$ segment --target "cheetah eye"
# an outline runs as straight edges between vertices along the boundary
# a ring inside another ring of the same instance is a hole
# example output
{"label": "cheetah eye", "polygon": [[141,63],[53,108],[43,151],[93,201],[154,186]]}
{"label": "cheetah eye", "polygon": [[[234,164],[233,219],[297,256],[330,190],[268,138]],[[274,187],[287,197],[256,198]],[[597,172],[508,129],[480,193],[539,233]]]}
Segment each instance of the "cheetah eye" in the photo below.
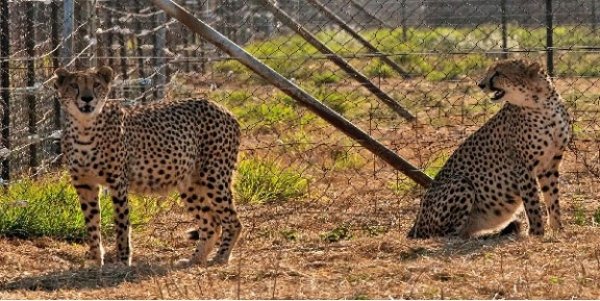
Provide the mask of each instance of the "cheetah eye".
{"label": "cheetah eye", "polygon": [[76,83],[72,83],[70,84],[71,88],[76,89],[78,89],[78,85]]}
{"label": "cheetah eye", "polygon": [[95,89],[100,88],[101,84],[99,82],[95,82],[94,85],[94,87]]}

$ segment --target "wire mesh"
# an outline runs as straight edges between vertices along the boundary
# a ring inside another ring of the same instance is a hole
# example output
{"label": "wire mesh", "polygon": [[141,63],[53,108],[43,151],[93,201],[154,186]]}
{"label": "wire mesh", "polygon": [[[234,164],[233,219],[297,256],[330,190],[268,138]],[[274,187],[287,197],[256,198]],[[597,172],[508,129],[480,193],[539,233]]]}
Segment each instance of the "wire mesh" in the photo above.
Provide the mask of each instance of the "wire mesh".
{"label": "wire mesh", "polygon": [[[434,175],[457,145],[498,110],[476,86],[475,82],[484,69],[497,59],[520,57],[546,62],[549,55],[553,58],[554,79],[573,116],[575,137],[563,166],[564,194],[595,198],[598,192],[587,184],[598,178],[600,155],[598,111],[600,65],[597,0],[553,1],[553,10],[548,12],[547,1],[483,0],[320,0],[321,4],[379,51],[374,51],[356,39],[317,6],[308,1],[284,0],[269,2],[246,0],[187,0],[177,2],[276,70],[429,174]],[[10,131],[6,145],[9,150],[10,182],[51,171],[60,154],[54,134],[60,127],[60,117],[49,79],[58,65],[76,69],[108,64],[116,71],[112,101],[147,102],[189,97],[207,97],[224,105],[238,117],[243,127],[243,149],[240,158],[240,169],[261,166],[267,171],[259,176],[290,180],[278,185],[297,186],[287,195],[258,196],[252,192],[238,191],[238,202],[276,202],[288,198],[306,200],[325,207],[293,207],[304,212],[320,211],[333,204],[338,208],[346,208],[351,221],[393,225],[415,210],[420,190],[404,176],[298,104],[292,99],[157,9],[140,0],[102,1],[74,1],[72,32],[68,32],[67,1],[16,1],[7,1],[10,49],[3,61],[8,63],[9,82],[5,127]],[[417,122],[408,122],[402,118],[323,53],[294,32],[296,25],[302,26],[372,82],[378,88],[417,116]],[[272,9],[281,9],[298,24],[293,25],[275,17]],[[403,77],[384,58],[406,70],[411,77]],[[553,45],[547,45],[549,31],[553,38]],[[548,14],[552,16],[553,26],[548,26]],[[73,48],[67,47],[71,37]]]}

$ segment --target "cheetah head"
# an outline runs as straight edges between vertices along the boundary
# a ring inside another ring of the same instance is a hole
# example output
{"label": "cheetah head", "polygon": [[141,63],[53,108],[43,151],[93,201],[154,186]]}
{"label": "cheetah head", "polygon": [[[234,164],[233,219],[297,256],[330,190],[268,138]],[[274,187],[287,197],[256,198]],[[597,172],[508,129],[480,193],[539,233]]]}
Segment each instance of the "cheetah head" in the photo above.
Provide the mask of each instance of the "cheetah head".
{"label": "cheetah head", "polygon": [[110,67],[104,66],[95,70],[91,69],[86,71],[70,72],[62,68],[57,69],[55,72],[56,79],[54,85],[58,93],[62,106],[69,115],[79,121],[86,122],[92,121],[101,111],[106,102],[109,91],[113,75],[113,71]]}
{"label": "cheetah head", "polygon": [[485,91],[492,93],[491,100],[495,102],[505,101],[518,106],[527,107],[538,107],[542,105],[544,100],[548,98],[554,89],[551,81],[538,63],[515,59],[501,61],[495,64],[488,69],[484,78],[479,82],[478,86]]}

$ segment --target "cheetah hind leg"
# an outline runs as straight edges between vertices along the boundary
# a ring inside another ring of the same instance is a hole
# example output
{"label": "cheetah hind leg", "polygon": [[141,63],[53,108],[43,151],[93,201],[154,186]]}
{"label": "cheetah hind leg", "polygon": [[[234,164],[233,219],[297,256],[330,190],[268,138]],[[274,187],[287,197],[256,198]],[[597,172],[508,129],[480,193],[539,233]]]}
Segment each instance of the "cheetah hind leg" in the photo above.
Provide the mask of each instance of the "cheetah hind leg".
{"label": "cheetah hind leg", "polygon": [[222,217],[222,221],[223,235],[221,236],[221,240],[219,248],[215,257],[211,263],[218,265],[227,264],[229,260],[231,252],[237,241],[242,231],[242,225],[239,220],[236,213],[235,214],[235,209],[230,209],[225,212]]}
{"label": "cheetah hind leg", "polygon": [[200,180],[187,188],[180,191],[180,195],[186,206],[188,211],[194,218],[197,225],[192,231],[188,232],[188,237],[197,241],[196,248],[191,259],[184,259],[177,262],[175,267],[182,268],[193,265],[198,265],[205,266],[208,264],[207,259],[208,255],[215,246],[221,231],[220,219],[217,213],[214,209],[211,202],[214,195],[210,188],[200,184]]}
{"label": "cheetah hind leg", "polygon": [[451,193],[445,197],[445,202],[448,206],[448,210],[444,215],[445,222],[441,230],[444,235],[457,236],[464,238],[470,238],[471,234],[469,230],[469,221],[471,220],[476,201],[477,195],[475,190],[469,179],[465,177],[458,177],[446,184],[446,191],[454,191],[454,194]]}
{"label": "cheetah hind leg", "polygon": [[454,236],[469,237],[467,231],[469,219],[470,220],[476,197],[476,193],[470,181],[464,177],[453,176],[433,184],[424,197],[415,225],[409,234],[410,238],[426,238],[438,236]]}

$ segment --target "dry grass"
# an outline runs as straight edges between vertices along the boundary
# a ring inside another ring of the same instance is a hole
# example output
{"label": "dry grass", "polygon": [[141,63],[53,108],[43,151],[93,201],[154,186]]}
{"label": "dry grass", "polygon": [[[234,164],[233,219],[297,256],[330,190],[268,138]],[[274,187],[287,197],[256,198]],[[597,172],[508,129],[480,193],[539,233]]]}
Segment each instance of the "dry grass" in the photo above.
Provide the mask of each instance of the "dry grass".
{"label": "dry grass", "polygon": [[[2,271],[0,299],[33,298],[169,299],[226,298],[259,299],[352,298],[434,298],[507,298],[600,299],[600,228],[591,226],[581,227],[569,223],[564,233],[538,238],[527,237],[465,241],[461,240],[407,240],[404,236],[413,215],[414,204],[403,206],[382,201],[377,209],[372,204],[340,203],[313,205],[308,209],[303,205],[245,207],[241,209],[246,227],[245,235],[234,253],[234,257],[228,266],[177,270],[171,267],[172,261],[189,253],[191,245],[182,243],[160,229],[161,234],[135,233],[134,267],[126,268],[110,264],[102,270],[84,266],[81,261],[85,247],[47,239],[29,241],[4,239],[0,242]],[[347,223],[353,238],[331,243],[321,240],[320,235],[341,223]],[[290,240],[290,236],[282,234],[284,229],[295,229],[297,240]],[[570,216],[570,203],[566,202],[566,217]],[[373,232],[373,224],[380,226]]]}

